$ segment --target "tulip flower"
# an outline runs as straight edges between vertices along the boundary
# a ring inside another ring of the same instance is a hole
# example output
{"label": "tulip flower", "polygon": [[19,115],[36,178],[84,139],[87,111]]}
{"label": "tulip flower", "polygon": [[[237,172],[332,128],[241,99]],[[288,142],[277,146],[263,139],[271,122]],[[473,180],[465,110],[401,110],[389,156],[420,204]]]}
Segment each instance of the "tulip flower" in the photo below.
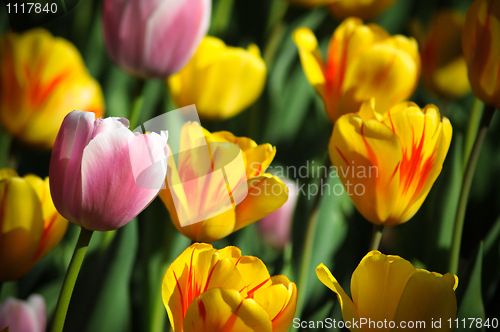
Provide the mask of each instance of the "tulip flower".
{"label": "tulip flower", "polygon": [[2,202],[0,220],[0,282],[15,280],[21,277],[29,271],[33,265],[54,249],[64,236],[68,223],[55,209],[50,196],[48,177],[44,180],[34,175],[27,175],[23,178],[19,177],[15,171],[8,169],[0,169],[0,201]]}
{"label": "tulip flower", "polygon": [[377,102],[377,112],[382,113],[392,106],[410,97],[417,85],[420,73],[420,60],[417,43],[413,38],[407,38],[401,35],[391,36],[382,28],[376,25],[363,25],[359,19],[353,18],[348,18],[336,29],[331,40],[326,61],[323,61],[316,38],[311,30],[303,27],[295,30],[293,37],[298,48],[303,68],[309,81],[324,102],[326,111],[330,119],[334,122],[343,114],[357,112],[363,102],[375,98]]}
{"label": "tulip flower", "polygon": [[262,93],[266,78],[266,66],[257,46],[252,44],[247,50],[240,48],[226,46],[220,39],[206,36],[197,51],[189,63],[179,72],[167,80],[171,95],[178,107],[183,107],[195,104],[200,117],[205,119],[222,120],[235,116],[254,102]]}
{"label": "tulip flower", "polygon": [[354,16],[364,20],[370,19],[379,15],[390,7],[394,4],[396,0],[333,0],[329,8],[332,14],[336,17],[340,19],[344,19],[351,16]]}
{"label": "tulip flower", "polygon": [[98,83],[89,75],[82,58],[75,46],[65,39],[53,37],[50,33],[42,29],[35,29],[22,34],[9,33],[0,38],[0,120],[4,128],[12,135],[22,143],[41,148],[52,148],[58,131],[65,116],[72,110],[76,108],[84,111],[93,111],[98,117],[104,113],[104,103],[101,89]]}
{"label": "tulip flower", "polygon": [[364,103],[358,113],[343,115],[335,124],[329,147],[330,158],[351,199],[358,210],[365,218],[376,225],[391,226],[406,222],[418,211],[439,174],[450,145],[452,134],[452,127],[448,119],[440,116],[439,110],[433,105],[429,105],[422,109],[410,102],[400,103],[390,109],[382,116],[375,112],[374,101]]}
{"label": "tulip flower", "polygon": [[493,0],[476,0],[471,5],[467,12],[462,42],[464,56],[467,63],[469,79],[473,93],[487,105],[500,109],[500,5],[499,1]]}
{"label": "tulip flower", "polygon": [[421,48],[420,52],[422,61],[422,78],[426,88],[438,95],[445,98],[457,98],[461,97],[470,91],[470,86],[467,75],[467,66],[462,52],[461,43],[461,39],[465,18],[459,11],[453,10],[443,10],[438,12],[431,22],[427,31],[423,31],[418,24],[413,25],[413,32]]}
{"label": "tulip flower", "polygon": [[[194,241],[214,242],[262,218],[282,206],[288,200],[288,189],[280,179],[265,172],[276,153],[276,149],[269,144],[257,145],[253,140],[243,137],[235,137],[232,133],[226,132],[211,133],[204,129],[196,122],[187,122],[182,129],[180,138],[180,152],[177,165],[170,157],[167,178],[167,189],[160,191],[160,196],[167,208],[173,223],[182,234]],[[233,158],[233,151],[241,154],[242,159],[241,165]],[[219,175],[221,168],[225,168],[225,175]],[[203,141],[204,145],[199,145],[199,141]]]}
{"label": "tulip flower", "polygon": [[289,190],[289,197],[285,204],[275,211],[263,218],[259,223],[259,232],[266,243],[277,249],[282,249],[290,240],[292,222],[298,196],[298,189],[296,183],[283,177],[283,181]]}
{"label": "tulip flower", "polygon": [[211,15],[211,0],[182,0],[178,1],[164,0],[133,0],[129,1],[105,0],[103,4],[103,26],[105,43],[109,56],[124,70],[134,75],[144,77],[165,78],[181,69],[193,55],[208,29]]}
{"label": "tulip flower", "polygon": [[0,304],[0,329],[10,327],[10,331],[15,332],[45,332],[46,328],[46,306],[44,298],[41,296],[36,294],[31,296],[25,301],[20,300],[13,298],[7,298],[3,304]]}
{"label": "tulip flower", "polygon": [[253,331],[266,332],[286,332],[291,323],[295,313],[297,298],[297,286],[285,276],[280,275],[271,277],[264,263],[258,258],[251,256],[241,256],[241,251],[235,247],[227,247],[221,250],[214,249],[211,245],[197,242],[186,249],[170,266],[166,272],[163,280],[162,291],[163,302],[167,310],[169,319],[174,332],[218,331],[237,332]]}
{"label": "tulip flower", "polygon": [[[441,331],[452,331],[453,327],[445,323],[449,320],[454,321],[457,313],[457,303],[455,291],[458,285],[458,277],[449,273],[443,275],[433,272],[414,268],[410,262],[398,256],[386,255],[374,250],[368,253],[362,260],[352,275],[351,284],[351,299],[330,272],[327,267],[321,264],[316,268],[317,275],[322,283],[336,293],[342,309],[342,315],[344,322],[357,322],[358,326],[361,319],[371,320],[375,326],[369,326],[368,323],[360,328],[350,327],[350,331],[377,331],[384,327],[375,325],[386,322],[385,330],[393,329],[412,330],[410,323],[425,322],[425,326],[420,326],[422,330],[432,330],[431,322],[441,320]],[[414,328],[418,328],[415,324]]]}
{"label": "tulip flower", "polygon": [[165,136],[154,133],[142,135],[130,132],[128,120],[123,118],[96,119],[93,113],[75,111],[68,114],[64,120],[56,140],[50,163],[50,187],[55,206],[62,215],[72,222],[88,230],[109,231],[122,227],[142,211],[157,195],[165,179],[168,150]]}

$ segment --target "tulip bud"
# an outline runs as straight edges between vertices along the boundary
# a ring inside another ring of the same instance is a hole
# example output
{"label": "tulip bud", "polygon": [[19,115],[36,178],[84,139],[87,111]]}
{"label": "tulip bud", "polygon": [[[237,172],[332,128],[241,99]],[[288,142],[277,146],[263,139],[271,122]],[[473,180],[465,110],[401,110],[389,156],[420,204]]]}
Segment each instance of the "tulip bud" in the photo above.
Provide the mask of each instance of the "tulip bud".
{"label": "tulip bud", "polygon": [[421,48],[420,52],[422,60],[422,74],[423,82],[427,88],[439,96],[447,98],[458,98],[464,95],[470,91],[470,86],[467,75],[467,66],[462,52],[461,39],[465,18],[459,11],[453,10],[444,10],[437,13],[431,22],[428,29],[421,30],[418,24],[413,25],[413,33],[417,39]]}
{"label": "tulip bud", "polygon": [[132,133],[128,128],[128,120],[123,118],[96,119],[93,113],[72,111],[64,120],[56,140],[50,163],[50,187],[55,207],[66,218],[76,224],[89,230],[105,231],[114,230],[123,226],[140,213],[156,196],[163,185],[166,174],[166,163],[169,151],[166,143],[167,139],[165,135]]}
{"label": "tulip bud", "polygon": [[226,119],[235,116],[254,102],[261,95],[266,79],[266,66],[256,45],[251,45],[247,50],[240,48],[226,46],[223,41],[216,38],[206,36],[197,51],[189,63],[179,72],[167,80],[171,95],[178,107],[184,107],[195,103],[200,118],[216,120]]}
{"label": "tulip bud", "polygon": [[297,185],[293,181],[283,178],[283,182],[288,188],[288,200],[279,209],[264,217],[259,223],[259,231],[264,241],[270,245],[278,249],[282,249],[290,240],[292,221],[293,223],[293,217],[298,195]]}
{"label": "tulip bud", "polygon": [[4,128],[17,139],[26,144],[42,148],[51,148],[54,143],[58,130],[65,116],[72,110],[93,111],[98,117],[104,113],[104,103],[101,89],[98,83],[90,76],[78,51],[71,43],[64,39],[54,37],[48,32],[42,29],[35,29],[19,35],[11,33],[0,38],[0,120]]}
{"label": "tulip bud", "polygon": [[105,0],[103,4],[103,20],[104,38],[109,56],[124,70],[132,74],[143,77],[165,78],[181,69],[191,58],[209,27],[211,12],[211,0],[133,0],[127,1]]}
{"label": "tulip bud", "polygon": [[41,296],[36,294],[31,296],[25,301],[20,300],[13,298],[7,298],[3,304],[0,304],[0,329],[9,327],[11,332],[45,332],[46,328],[46,306],[44,298]]}
{"label": "tulip bud", "polygon": [[467,63],[469,79],[473,93],[487,105],[500,109],[500,1],[494,0],[476,0],[471,5],[467,12],[462,42],[464,56]]}

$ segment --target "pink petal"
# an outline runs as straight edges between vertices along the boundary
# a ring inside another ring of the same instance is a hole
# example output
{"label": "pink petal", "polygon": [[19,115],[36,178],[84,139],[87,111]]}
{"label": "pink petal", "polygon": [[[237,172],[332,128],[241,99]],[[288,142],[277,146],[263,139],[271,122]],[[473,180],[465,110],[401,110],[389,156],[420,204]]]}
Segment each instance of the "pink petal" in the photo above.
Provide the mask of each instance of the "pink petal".
{"label": "pink petal", "polygon": [[[123,128],[97,135],[88,145],[83,154],[82,167],[83,202],[81,223],[85,228],[102,231],[113,230],[123,226],[138,214],[155,198],[164,182],[166,171],[166,163],[168,152],[165,139],[156,134],[144,135],[134,135],[130,130]],[[151,165],[151,154],[154,161],[161,161],[146,169],[146,167]],[[137,182],[134,174],[134,170],[137,177]]]}
{"label": "pink petal", "polygon": [[83,152],[87,144],[90,140],[94,125],[95,114],[90,112],[73,111],[66,116],[58,133],[52,153],[49,172],[51,194],[55,205],[58,211],[66,218],[78,224],[80,212],[81,192],[81,175],[80,171]]}
{"label": "pink petal", "polygon": [[12,298],[7,299],[4,304],[0,304],[0,330],[10,325],[10,331],[17,332],[44,332],[46,328],[46,319],[45,312],[46,310],[44,298],[39,295],[31,295],[26,302]]}

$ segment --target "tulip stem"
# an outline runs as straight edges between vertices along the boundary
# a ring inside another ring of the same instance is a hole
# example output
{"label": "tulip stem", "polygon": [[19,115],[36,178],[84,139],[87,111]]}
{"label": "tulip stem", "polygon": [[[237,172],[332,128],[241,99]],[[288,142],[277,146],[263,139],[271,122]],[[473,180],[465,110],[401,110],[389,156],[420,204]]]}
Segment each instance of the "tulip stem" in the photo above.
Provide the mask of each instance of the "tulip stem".
{"label": "tulip stem", "polygon": [[383,225],[374,225],[373,228],[372,235],[369,248],[370,252],[372,250],[378,250],[382,238],[384,227]]}
{"label": "tulip stem", "polygon": [[472,148],[463,177],[462,185],[455,219],[454,229],[448,269],[449,272],[456,275],[458,271],[462,234],[464,223],[468,197],[478,158],[491,121],[495,112],[495,108],[491,106],[485,105],[480,125],[478,130],[476,139]]}
{"label": "tulip stem", "polygon": [[135,130],[138,123],[144,102],[145,84],[145,80],[141,79],[139,79],[136,90],[135,94],[135,98],[134,98],[132,103],[132,107],[129,118],[130,122],[130,128],[133,132]]}
{"label": "tulip stem", "polygon": [[84,228],[81,228],[80,234],[72,257],[65,276],[59,297],[51,330],[53,332],[59,332],[63,331],[64,324],[68,308],[76,281],[78,275],[93,232]]}

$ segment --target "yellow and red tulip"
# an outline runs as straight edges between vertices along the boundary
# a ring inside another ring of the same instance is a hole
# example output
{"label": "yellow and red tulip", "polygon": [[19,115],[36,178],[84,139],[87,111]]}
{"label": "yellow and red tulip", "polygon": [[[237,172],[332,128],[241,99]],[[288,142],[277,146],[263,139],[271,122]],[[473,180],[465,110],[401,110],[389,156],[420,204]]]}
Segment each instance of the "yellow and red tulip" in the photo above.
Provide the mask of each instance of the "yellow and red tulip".
{"label": "yellow and red tulip", "polygon": [[82,58],[75,46],[65,39],[53,37],[48,31],[41,29],[35,29],[19,35],[11,33],[0,38],[0,119],[4,128],[17,139],[26,144],[42,148],[51,148],[54,142],[64,117],[70,112],[75,109],[94,112],[98,117],[102,116],[104,111],[104,103],[101,89],[98,83],[89,75]]}
{"label": "yellow and red tulip", "polygon": [[408,38],[401,35],[390,36],[382,27],[373,24],[363,25],[361,20],[354,18],[348,18],[336,29],[330,42],[327,57],[323,60],[315,34],[308,28],[299,28],[293,33],[294,40],[298,47],[303,68],[309,81],[323,100],[328,115],[333,123],[343,114],[357,112],[363,102],[375,98],[377,102],[377,112],[382,113],[395,104],[407,99],[411,96],[417,85],[420,73],[420,58],[416,41],[412,38]]}
{"label": "yellow and red tulip", "polygon": [[418,211],[439,174],[448,151],[452,135],[452,127],[448,119],[441,116],[436,106],[429,105],[422,109],[410,102],[399,103],[390,109],[382,116],[375,112],[373,100],[363,104],[359,112],[342,116],[335,124],[329,147],[331,160],[350,197],[358,210],[365,218],[376,225],[391,226],[406,222]]}
{"label": "yellow and red tulip", "polygon": [[422,32],[418,24],[414,25],[414,34],[418,41],[421,49],[420,51],[422,60],[422,78],[426,88],[438,95],[447,98],[458,98],[464,95],[470,91],[470,86],[467,75],[467,66],[463,55],[461,43],[463,27],[465,22],[465,18],[463,14],[456,10],[443,10],[438,12],[432,20],[428,28]]}
{"label": "yellow and red tulip", "polygon": [[500,2],[496,0],[476,0],[471,5],[467,12],[462,42],[464,55],[468,69],[468,75],[473,93],[487,105],[500,109]]}
{"label": "yellow and red tulip", "polygon": [[54,249],[64,236],[68,223],[56,210],[51,198],[48,178],[43,180],[34,175],[27,175],[23,178],[19,177],[15,171],[8,169],[0,169],[0,197],[2,214],[0,218],[0,282],[14,280],[19,278],[29,271],[34,264]]}
{"label": "yellow and red tulip", "polygon": [[[448,320],[454,321],[457,313],[457,303],[455,291],[458,285],[458,277],[449,273],[442,275],[438,273],[415,268],[410,262],[398,256],[386,255],[382,254],[378,251],[370,251],[362,260],[352,275],[351,284],[351,299],[325,265],[321,264],[316,268],[317,275],[321,282],[337,294],[337,298],[341,305],[343,322],[358,322],[357,328],[353,325],[349,330],[354,331],[375,331],[380,330],[380,326],[375,325],[379,322],[385,322],[387,328],[383,329],[388,331],[389,322],[393,322],[396,328],[412,330],[408,324],[425,321],[425,327],[421,330],[432,330],[432,322],[441,319],[442,331],[451,331],[453,325],[448,324]],[[374,321],[375,327],[366,325],[360,326],[361,319]],[[400,325],[401,321],[405,325]]]}
{"label": "yellow and red tulip", "polygon": [[261,94],[265,84],[267,71],[265,63],[260,54],[259,48],[255,45],[250,45],[247,51],[242,48],[226,46],[222,40],[207,36],[203,40],[195,54],[188,64],[180,71],[167,79],[170,93],[177,106],[182,107],[195,104],[200,118],[214,120],[222,120],[235,116],[254,102]]}
{"label": "yellow and red tulip", "polygon": [[241,251],[235,247],[229,247],[219,250],[214,249],[211,245],[202,243],[195,243],[188,248],[170,265],[163,279],[162,290],[163,302],[167,310],[170,322],[175,332],[219,331],[236,332],[256,331],[263,332],[284,332],[288,330],[295,313],[297,298],[297,286],[285,276],[280,275],[271,277],[264,263],[258,258],[251,256],[241,256]]}
{"label": "yellow and red tulip", "polygon": [[334,16],[340,19],[344,19],[351,16],[357,17],[361,19],[366,20],[370,19],[379,15],[386,10],[396,2],[396,0],[331,0],[330,10]]}
{"label": "yellow and red tulip", "polygon": [[[166,182],[167,188],[159,193],[170,214],[172,220],[177,229],[184,235],[194,241],[211,242],[218,240],[262,218],[281,207],[288,200],[288,188],[278,177],[265,173],[276,153],[276,148],[268,144],[257,145],[253,140],[245,137],[236,137],[232,133],[223,131],[211,133],[203,128],[196,122],[184,124],[181,132],[180,151],[185,151],[179,155],[177,166],[172,156],[169,159],[167,174],[167,179],[175,179],[176,185]],[[216,180],[210,176],[216,169],[219,161],[224,162],[224,158],[218,158],[224,154],[224,149],[236,148],[242,154],[244,166],[242,170],[226,171],[226,176],[235,179],[232,188],[228,182]],[[208,161],[202,162],[202,154],[199,149],[199,140],[206,141],[207,157]],[[235,199],[244,188],[248,193],[240,199]],[[219,202],[228,201],[229,206],[221,210]],[[195,220],[188,224],[183,221],[185,215],[190,215],[190,220]],[[203,136],[198,138],[198,132]]]}

